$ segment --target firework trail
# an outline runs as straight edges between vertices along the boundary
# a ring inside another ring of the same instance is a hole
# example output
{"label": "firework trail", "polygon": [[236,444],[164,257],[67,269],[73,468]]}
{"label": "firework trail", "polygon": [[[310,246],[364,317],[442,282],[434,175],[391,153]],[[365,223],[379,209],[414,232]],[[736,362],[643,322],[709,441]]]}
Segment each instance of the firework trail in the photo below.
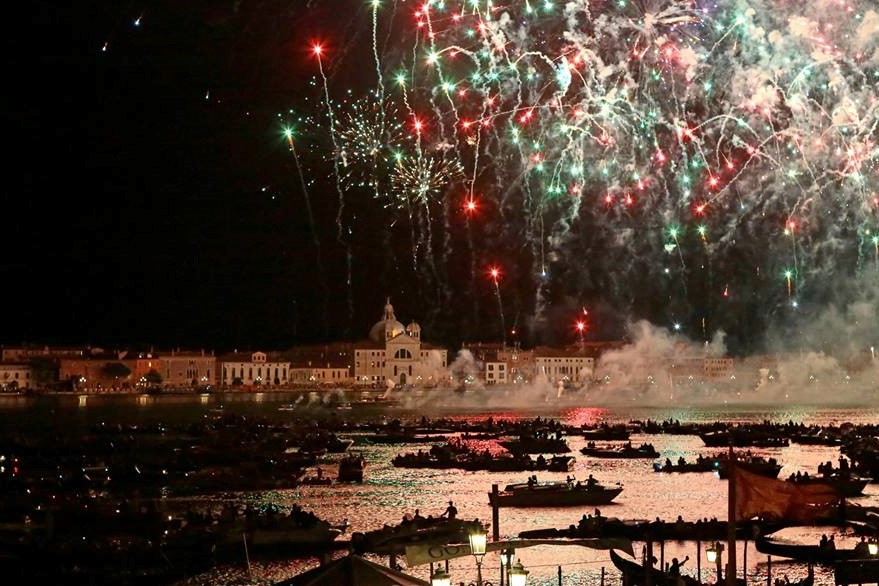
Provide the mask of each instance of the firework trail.
{"label": "firework trail", "polygon": [[[749,289],[766,309],[809,298],[827,299],[835,282],[858,276],[858,260],[868,241],[879,263],[879,242],[863,235],[879,233],[877,207],[879,147],[879,12],[871,1],[839,0],[779,3],[774,0],[622,0],[618,2],[554,1],[426,0],[410,7],[394,4],[394,15],[386,20],[389,41],[381,54],[375,41],[383,14],[372,4],[373,57],[377,67],[379,112],[367,124],[381,140],[371,165],[357,160],[373,177],[365,182],[386,207],[420,210],[422,239],[415,239],[413,259],[432,254],[430,226],[451,229],[432,209],[455,209],[463,192],[472,202],[478,192],[496,218],[467,213],[460,241],[442,247],[442,263],[455,263],[460,254],[471,254],[474,282],[478,251],[527,250],[527,276],[516,284],[531,291],[534,313],[540,316],[548,288],[576,295],[602,295],[623,313],[640,311],[637,299],[651,295],[673,300],[683,328],[710,337],[709,329],[737,324],[744,309],[727,291]],[[670,285],[663,257],[677,252],[681,287]],[[761,265],[772,274],[786,274],[787,296],[752,269]],[[418,124],[413,140],[394,138],[382,126]],[[400,91],[385,96],[383,76],[391,71]],[[499,227],[480,231],[477,243],[473,224],[492,221]],[[648,310],[654,320],[668,319],[672,310]],[[711,285],[714,271],[726,284],[720,292]],[[709,307],[719,315],[707,316],[695,307]],[[333,109],[325,82],[326,109]]]}
{"label": "firework trail", "polygon": [[329,291],[325,277],[325,273],[322,260],[321,246],[313,214],[309,192],[307,186],[295,145],[292,129],[288,127],[284,129],[283,133],[286,138],[294,160],[304,199],[315,252],[315,260],[317,267],[318,278],[321,288],[324,293],[323,300],[323,315],[324,335],[328,335],[329,330],[326,299],[329,299]]}
{"label": "firework trail", "polygon": [[354,317],[354,309],[352,283],[352,252],[350,242],[351,229],[347,227],[347,236],[343,220],[345,201],[339,167],[339,155],[340,151],[336,134],[336,124],[329,92],[328,81],[324,71],[322,62],[323,48],[321,44],[315,44],[312,50],[317,60],[319,71],[323,84],[325,103],[329,120],[329,133],[333,148],[333,166],[335,185],[338,196],[338,207],[336,219],[337,229],[337,241],[345,247],[346,259],[346,274],[347,302],[349,321]]}
{"label": "firework trail", "polygon": [[502,301],[499,288],[499,280],[501,276],[501,271],[499,267],[495,266],[491,266],[488,270],[488,274],[492,281],[494,286],[496,299],[497,300],[499,316],[502,343],[505,345],[506,333],[505,320]]}

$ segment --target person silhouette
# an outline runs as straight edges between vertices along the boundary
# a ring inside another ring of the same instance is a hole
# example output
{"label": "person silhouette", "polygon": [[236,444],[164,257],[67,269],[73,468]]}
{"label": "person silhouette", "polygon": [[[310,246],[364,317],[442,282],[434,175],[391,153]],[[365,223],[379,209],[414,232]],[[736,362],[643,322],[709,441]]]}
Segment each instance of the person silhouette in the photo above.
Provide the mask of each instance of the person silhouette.
{"label": "person silhouette", "polygon": [[686,556],[683,561],[679,561],[678,558],[673,558],[668,570],[668,574],[671,576],[680,576],[680,568],[690,557]]}

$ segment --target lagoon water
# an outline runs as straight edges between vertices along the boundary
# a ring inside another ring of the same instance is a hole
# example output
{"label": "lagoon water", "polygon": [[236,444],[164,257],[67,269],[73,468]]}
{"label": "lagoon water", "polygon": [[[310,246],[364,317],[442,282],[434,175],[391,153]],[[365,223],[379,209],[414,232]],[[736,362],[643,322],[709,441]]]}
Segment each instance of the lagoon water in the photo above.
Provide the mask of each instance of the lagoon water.
{"label": "lagoon water", "polygon": [[[341,409],[308,406],[294,393],[209,394],[211,395],[119,396],[0,397],[0,429],[42,434],[73,434],[102,421],[117,423],[190,422],[222,412],[264,416],[281,421],[299,419],[373,420],[397,418],[414,422],[423,416],[462,419],[553,417],[572,425],[673,418],[685,422],[757,422],[765,420],[811,424],[879,423],[879,408],[786,406],[615,407],[601,408],[539,402],[526,410],[485,409],[434,400],[416,410],[367,408]],[[394,446],[368,444],[356,433],[341,435],[355,439],[353,450],[362,453],[368,462],[365,484],[266,491],[237,495],[233,498],[282,505],[296,503],[334,524],[348,520],[351,531],[367,531],[398,522],[406,513],[441,514],[452,499],[462,518],[490,521],[487,493],[494,482],[501,486],[526,479],[524,473],[503,473],[396,469],[389,462],[396,453],[430,448],[430,444]],[[726,482],[712,474],[654,474],[651,460],[592,459],[578,454],[586,440],[573,436],[567,440],[577,460],[573,474],[581,479],[591,474],[605,484],[623,483],[624,490],[614,504],[601,507],[601,515],[625,519],[726,518]],[[619,580],[606,552],[576,547],[539,546],[518,551],[521,561],[531,572],[528,584],[558,584],[557,571],[562,566],[563,584],[599,584],[602,566],[609,584]],[[586,510],[572,508],[511,509],[501,509],[499,530],[502,537],[514,537],[523,530],[573,525]],[[753,449],[755,454],[775,457],[783,466],[780,479],[800,470],[815,474],[818,463],[839,458],[838,448],[794,445],[785,448]],[[632,444],[653,443],[661,457],[694,459],[698,454],[712,453],[697,436],[632,435]],[[243,547],[240,559],[231,559],[212,572],[184,581],[188,584],[238,584],[246,582]],[[254,564],[251,579],[264,582],[293,575],[316,560],[298,560],[293,562]],[[855,540],[837,528],[786,529],[787,537],[816,544],[822,532],[835,532],[838,547],[845,547]],[[690,555],[684,571],[696,573],[696,543],[670,543],[665,545],[665,560]],[[747,555],[749,578],[754,584],[766,584],[766,557],[750,546]],[[475,565],[472,558],[451,561],[452,583],[475,581]],[[806,574],[805,565],[773,561],[773,577],[788,576],[793,580]],[[497,584],[499,558],[488,554],[485,561],[485,579]],[[871,484],[857,503],[879,506],[879,485]],[[338,455],[326,455],[320,465],[332,475]],[[833,584],[831,571],[818,569],[816,584]],[[701,554],[702,578],[714,578],[704,556],[704,543]],[[426,579],[427,567],[404,568],[408,572]],[[539,480],[563,480],[565,473],[544,473]],[[226,493],[199,498],[218,501],[231,496]],[[487,441],[484,447],[495,450],[494,442]],[[292,410],[278,408],[298,402]],[[643,544],[635,544],[639,554]]]}

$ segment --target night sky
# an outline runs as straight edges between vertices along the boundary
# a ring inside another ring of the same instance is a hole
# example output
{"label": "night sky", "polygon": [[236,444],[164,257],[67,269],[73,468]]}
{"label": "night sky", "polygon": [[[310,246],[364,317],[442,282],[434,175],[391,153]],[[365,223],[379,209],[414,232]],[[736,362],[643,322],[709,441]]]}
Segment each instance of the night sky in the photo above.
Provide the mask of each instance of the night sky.
{"label": "night sky", "polygon": [[[299,10],[280,11],[278,2],[245,3],[236,13],[231,2],[77,3],[71,6],[36,2],[23,5],[22,26],[6,40],[7,106],[3,112],[7,138],[3,272],[8,310],[2,330],[3,343],[35,342],[233,347],[285,347],[302,340],[344,339],[351,321],[337,294],[327,299],[314,281],[314,253],[301,202],[274,116],[307,79],[302,36],[295,23]],[[379,316],[384,290],[362,296],[369,310],[357,316],[361,330]],[[328,251],[327,265],[337,261]]]}
{"label": "night sky", "polygon": [[[83,343],[120,347],[288,348],[294,344],[363,338],[390,295],[401,321],[421,321],[426,339],[454,347],[464,340],[498,340],[503,323],[507,339],[533,343],[570,344],[586,309],[589,339],[619,339],[630,321],[643,318],[698,341],[724,331],[733,354],[760,350],[767,331],[783,338],[828,305],[845,306],[872,291],[879,263],[876,126],[875,86],[863,80],[879,79],[879,18],[871,4],[848,0],[851,9],[826,22],[807,4],[742,11],[741,2],[606,3],[586,12],[512,2],[507,21],[444,1],[429,26],[416,2],[379,2],[376,37],[388,98],[382,110],[407,136],[390,139],[380,155],[389,161],[394,148],[410,157],[461,163],[429,201],[401,200],[396,166],[344,167],[342,212],[333,171],[334,141],[352,124],[344,116],[377,89],[370,4],[359,0],[141,2],[24,3],[4,38],[6,67],[2,274],[6,302],[0,343]],[[760,73],[807,71],[823,50],[846,67],[778,82],[796,94],[782,95]],[[421,31],[436,25],[438,47],[470,46],[471,60],[457,59],[458,49],[434,54]],[[340,135],[330,136],[319,65],[323,65]],[[387,194],[350,183],[360,171],[386,181]],[[282,130],[293,127],[298,167]],[[510,55],[523,57],[519,68],[496,66]],[[468,192],[478,198],[478,211],[465,211]],[[325,50],[319,64],[311,48],[318,41]],[[821,135],[826,142],[799,142],[801,137]],[[501,268],[497,289],[487,271]],[[669,4],[664,16],[644,12]],[[824,26],[823,36],[802,32]]]}

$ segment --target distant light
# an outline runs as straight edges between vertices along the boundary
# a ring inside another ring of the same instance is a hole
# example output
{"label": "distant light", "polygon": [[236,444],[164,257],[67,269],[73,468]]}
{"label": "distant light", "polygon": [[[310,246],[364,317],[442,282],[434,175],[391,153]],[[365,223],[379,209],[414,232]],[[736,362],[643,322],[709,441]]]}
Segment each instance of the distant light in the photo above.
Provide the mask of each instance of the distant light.
{"label": "distant light", "polygon": [[321,56],[323,52],[323,48],[321,44],[314,44],[312,48],[313,53],[317,56]]}

